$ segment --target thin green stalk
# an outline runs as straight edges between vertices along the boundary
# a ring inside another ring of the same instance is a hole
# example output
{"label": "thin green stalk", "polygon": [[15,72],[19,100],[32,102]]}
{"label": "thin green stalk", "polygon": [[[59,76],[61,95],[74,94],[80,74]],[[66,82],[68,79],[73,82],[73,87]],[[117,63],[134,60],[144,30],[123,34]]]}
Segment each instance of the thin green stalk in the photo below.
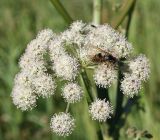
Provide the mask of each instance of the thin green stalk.
{"label": "thin green stalk", "polygon": [[95,98],[95,96],[93,96],[92,91],[92,89],[93,91],[92,86],[87,76],[87,74],[85,70],[83,70],[81,74],[82,76],[82,78],[86,87],[86,89],[91,100],[92,102]]}
{"label": "thin green stalk", "polygon": [[102,0],[93,0],[93,23],[100,24],[101,23],[101,19],[102,7]]}
{"label": "thin green stalk", "polygon": [[67,106],[65,112],[68,113],[69,109],[70,103],[67,103]]}
{"label": "thin green stalk", "polygon": [[109,139],[108,134],[108,129],[106,124],[104,123],[99,123],[99,126],[101,130],[103,136],[103,140],[108,140]]}
{"label": "thin green stalk", "polygon": [[82,75],[80,73],[79,76],[79,82],[83,89],[84,93],[87,93],[85,94],[87,99],[88,104],[90,104],[92,101],[92,99],[88,93],[85,82],[84,83],[84,79]]}
{"label": "thin green stalk", "polygon": [[[79,74],[79,81],[81,85],[84,89],[84,92],[85,90],[87,97],[86,95],[88,105],[92,104],[90,103],[93,102],[93,98],[90,92],[91,92],[91,90],[89,86],[88,79],[86,78],[88,78],[85,72],[83,70],[82,74]],[[102,132],[99,126],[100,125],[96,125],[97,129],[97,135],[99,140],[104,140],[103,137]]]}
{"label": "thin green stalk", "polygon": [[135,6],[136,2],[136,0],[135,0],[132,5],[128,13],[128,20],[126,28],[126,32],[125,35],[127,39],[129,36],[129,31],[132,17]]}
{"label": "thin green stalk", "polygon": [[67,23],[69,24],[72,23],[73,20],[64,7],[61,3],[60,0],[50,0],[52,4],[63,18],[66,22]]}
{"label": "thin green stalk", "polygon": [[111,22],[111,24],[113,28],[118,28],[118,26],[122,23],[124,19],[128,14],[128,13],[132,7],[136,0],[126,0],[126,1],[123,7],[122,6],[122,11],[121,9],[113,19]]}

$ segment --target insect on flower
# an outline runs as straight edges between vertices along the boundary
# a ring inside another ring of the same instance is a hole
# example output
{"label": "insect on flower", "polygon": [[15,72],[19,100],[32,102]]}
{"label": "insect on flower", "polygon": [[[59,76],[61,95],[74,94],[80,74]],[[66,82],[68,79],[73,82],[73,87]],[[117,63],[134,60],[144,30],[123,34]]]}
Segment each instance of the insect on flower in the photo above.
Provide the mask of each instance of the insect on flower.
{"label": "insect on flower", "polygon": [[102,49],[97,47],[97,50],[100,52],[98,53],[93,56],[92,56],[91,60],[95,63],[105,63],[107,65],[114,65],[116,68],[119,62],[119,58],[118,60],[115,56],[114,57],[112,53],[108,51],[108,52]]}

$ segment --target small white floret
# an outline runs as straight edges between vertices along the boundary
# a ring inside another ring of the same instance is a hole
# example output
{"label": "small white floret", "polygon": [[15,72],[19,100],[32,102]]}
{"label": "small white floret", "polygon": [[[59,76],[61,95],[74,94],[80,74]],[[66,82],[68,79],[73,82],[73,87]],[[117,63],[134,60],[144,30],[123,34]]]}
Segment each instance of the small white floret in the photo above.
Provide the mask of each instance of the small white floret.
{"label": "small white floret", "polygon": [[96,85],[100,86],[98,87],[103,87],[105,88],[110,87],[112,83],[113,83],[116,78],[117,80],[117,71],[116,71],[114,66],[110,65],[102,64],[100,64],[97,69],[96,69],[94,74],[94,78]]}
{"label": "small white floret", "polygon": [[66,102],[70,103],[74,103],[78,102],[82,99],[83,95],[83,92],[80,86],[76,83],[70,83],[66,85],[65,85],[63,89],[62,95],[63,97],[66,101]]}
{"label": "small white floret", "polygon": [[57,75],[57,76],[62,78],[66,80],[70,80],[70,81],[74,80],[77,75],[78,71],[78,67],[79,65],[77,59],[70,56],[66,54],[65,55],[61,55],[59,58],[54,61],[53,66],[53,70],[55,70],[55,72]]}
{"label": "small white floret", "polygon": [[110,104],[109,102],[104,99],[104,100],[99,99],[95,99],[97,100],[93,102],[92,103],[89,108],[89,113],[90,113],[93,120],[98,120],[100,122],[104,122],[108,119],[111,118],[111,114],[113,114],[113,108]]}
{"label": "small white floret", "polygon": [[74,129],[75,125],[75,121],[73,117],[68,113],[65,113],[61,112],[61,113],[53,115],[53,117],[51,119],[50,126],[53,132],[60,136],[69,136],[72,132]]}
{"label": "small white floret", "polygon": [[129,67],[134,75],[136,75],[139,79],[144,81],[148,79],[150,74],[150,65],[149,61],[146,57],[146,56],[142,54],[140,55],[136,58],[135,59],[130,61],[129,66]]}
{"label": "small white floret", "polygon": [[124,95],[129,96],[127,97],[132,97],[133,98],[136,94],[137,96],[141,88],[141,81],[137,76],[133,75],[126,75],[122,81],[121,82],[121,89]]}
{"label": "small white floret", "polygon": [[11,94],[13,102],[17,107],[18,109],[19,107],[22,111],[29,110],[33,109],[36,105],[36,98],[37,98],[35,94],[34,93],[33,89],[30,87],[28,87],[23,85],[17,84],[19,85],[15,85],[13,89]]}
{"label": "small white floret", "polygon": [[51,75],[43,73],[39,74],[41,75],[36,75],[38,76],[32,79],[32,84],[34,85],[36,94],[39,96],[45,97],[49,97],[55,93],[55,90],[56,86],[55,82],[52,77]]}

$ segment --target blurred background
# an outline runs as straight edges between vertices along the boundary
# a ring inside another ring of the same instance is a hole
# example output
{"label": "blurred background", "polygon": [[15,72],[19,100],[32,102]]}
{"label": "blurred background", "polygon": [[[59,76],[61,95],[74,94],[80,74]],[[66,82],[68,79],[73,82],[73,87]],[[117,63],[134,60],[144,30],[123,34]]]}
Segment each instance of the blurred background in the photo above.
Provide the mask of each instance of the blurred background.
{"label": "blurred background", "polygon": [[[96,140],[97,137],[93,126],[94,122],[88,117],[87,108],[82,107],[86,102],[78,103],[71,109],[77,121],[77,125],[76,129],[72,135],[66,138],[62,138],[55,135],[50,131],[49,124],[50,119],[53,113],[65,110],[65,103],[59,101],[62,100],[58,94],[52,99],[40,99],[36,108],[28,112],[23,112],[17,109],[13,104],[10,96],[13,84],[13,80],[15,75],[19,70],[17,63],[28,42],[35,37],[38,31],[44,28],[50,28],[55,32],[60,32],[67,28],[68,26],[49,0],[0,0],[0,140],[64,140],[62,139],[71,140]],[[125,132],[128,127],[135,127],[141,130],[148,130],[153,136],[154,140],[160,140],[160,45],[160,19],[159,15],[160,11],[160,0],[137,0],[136,6],[133,15],[129,35],[129,40],[135,48],[135,53],[145,53],[150,60],[151,64],[151,76],[149,81],[144,86],[141,92],[141,97],[139,100],[139,105],[133,107],[124,126],[120,132],[120,140],[127,140]],[[82,20],[89,23],[92,19],[92,0],[60,0],[74,20]],[[103,5],[103,16],[102,20],[109,22],[112,17],[112,14],[117,6],[122,0],[104,0]]]}

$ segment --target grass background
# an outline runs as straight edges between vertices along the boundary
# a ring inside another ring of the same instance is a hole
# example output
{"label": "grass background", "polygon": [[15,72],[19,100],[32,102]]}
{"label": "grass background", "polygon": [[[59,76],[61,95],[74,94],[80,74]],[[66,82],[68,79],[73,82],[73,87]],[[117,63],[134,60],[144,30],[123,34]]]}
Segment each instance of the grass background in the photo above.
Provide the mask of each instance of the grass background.
{"label": "grass background", "polygon": [[[21,54],[23,53],[26,46],[29,41],[34,38],[38,31],[44,28],[50,28],[56,32],[60,32],[67,28],[67,25],[51,4],[49,0],[0,0],[0,140],[54,140],[59,140],[63,139],[70,140],[96,140],[95,128],[93,126],[96,122],[91,121],[88,115],[85,100],[75,105],[71,110],[77,121],[77,125],[76,129],[72,135],[66,138],[58,137],[50,132],[49,124],[50,118],[53,113],[65,110],[65,104],[60,97],[58,92],[54,99],[40,99],[36,108],[29,112],[22,112],[13,105],[10,95],[12,89],[14,76],[19,70],[17,64]],[[160,104],[160,45],[160,20],[159,16],[160,8],[160,0],[137,0],[137,1],[131,25],[129,39],[135,48],[135,53],[145,53],[150,60],[151,64],[151,76],[149,81],[145,84],[141,94],[139,105],[133,107],[132,112],[128,117],[125,125],[121,130],[121,136],[120,140],[127,139],[125,134],[126,128],[134,126],[140,129],[144,129],[149,131],[153,136],[154,140],[160,140],[160,110],[159,112]],[[87,0],[62,0],[62,2],[74,20],[78,19],[87,22],[91,21],[92,17],[92,1]],[[103,14],[103,21],[109,21],[112,17],[112,6],[121,0],[104,0],[103,7],[104,7]]]}

